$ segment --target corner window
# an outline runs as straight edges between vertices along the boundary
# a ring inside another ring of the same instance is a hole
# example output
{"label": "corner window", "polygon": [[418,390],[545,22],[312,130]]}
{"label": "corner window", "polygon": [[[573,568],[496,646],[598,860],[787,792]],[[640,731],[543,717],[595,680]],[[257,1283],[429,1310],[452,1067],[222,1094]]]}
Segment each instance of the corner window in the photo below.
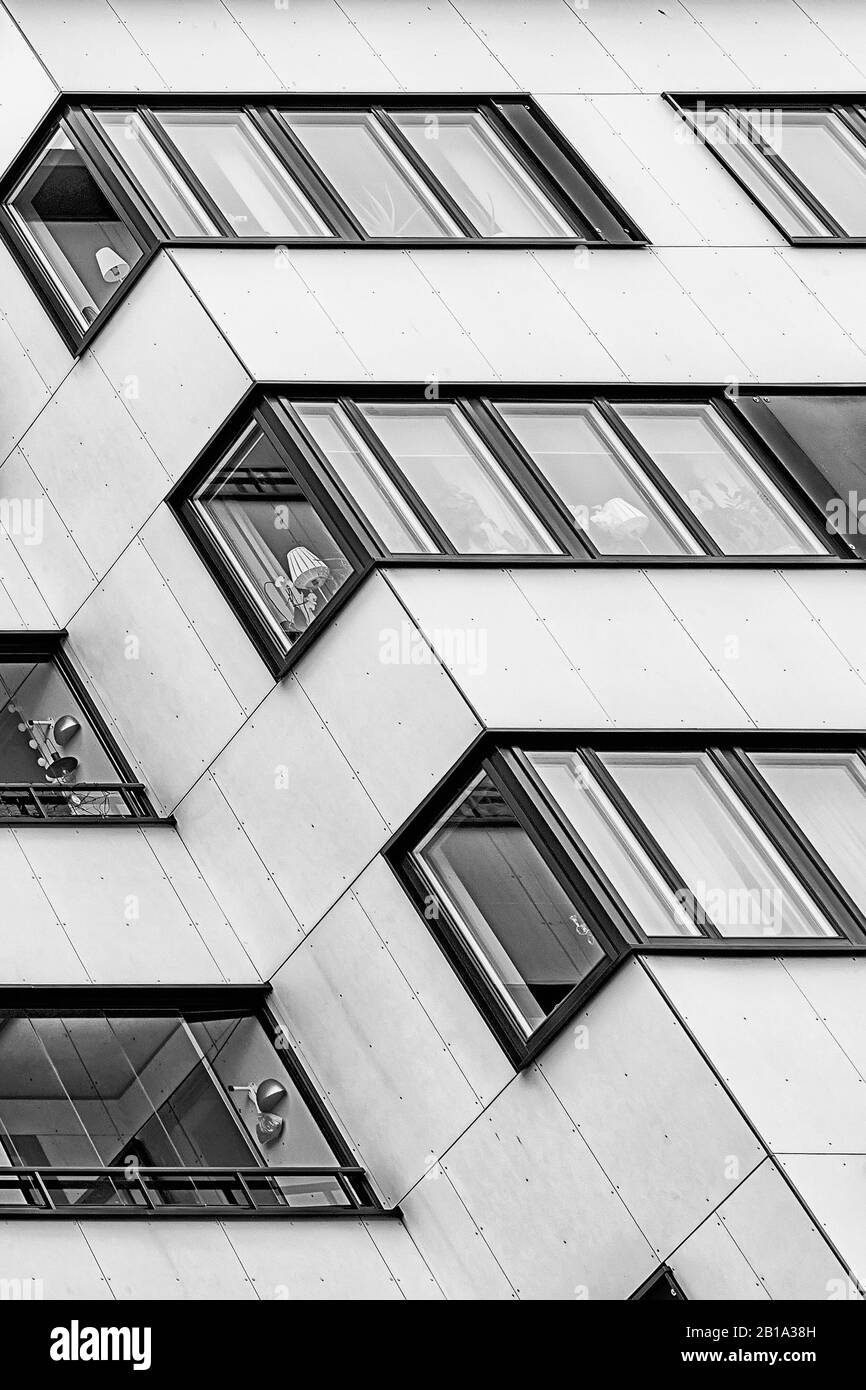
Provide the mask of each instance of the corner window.
{"label": "corner window", "polygon": [[35,824],[71,820],[78,824],[91,820],[104,823],[157,818],[143,786],[135,781],[103,726],[84,689],[57,642],[42,644],[0,637],[0,822]]}
{"label": "corner window", "polygon": [[866,104],[843,100],[804,98],[799,101],[728,103],[675,97],[671,100],[790,241],[855,240],[866,238]]}
{"label": "corner window", "polygon": [[347,1154],[292,1055],[277,1051],[262,1020],[253,1013],[213,1005],[203,1010],[150,1006],[131,996],[132,1007],[74,1007],[53,1008],[47,991],[44,1008],[0,1007],[0,1205],[5,1215],[102,1212],[171,1216],[187,1209],[221,1216],[261,1211],[276,1214],[310,1208],[319,1213],[375,1206],[361,1170],[346,1162]]}
{"label": "corner window", "polygon": [[14,166],[0,196],[0,224],[13,252],[44,294],[50,312],[72,347],[79,347],[134,268],[163,244],[210,239],[287,243],[408,245],[434,243],[641,245],[644,237],[531,98],[432,98],[424,102],[391,94],[382,100],[349,96],[316,108],[283,95],[246,105],[213,96],[178,106],[176,98],[107,99],[67,106]]}
{"label": "corner window", "polygon": [[639,949],[760,950],[866,948],[866,887],[857,850],[866,827],[866,761],[857,748],[768,746],[649,747],[611,737],[591,745],[497,746],[493,741],[470,777],[460,769],[424,812],[397,834],[388,851],[392,864],[416,902],[427,924],[483,1009],[512,1059],[523,1066],[599,986],[625,954]]}

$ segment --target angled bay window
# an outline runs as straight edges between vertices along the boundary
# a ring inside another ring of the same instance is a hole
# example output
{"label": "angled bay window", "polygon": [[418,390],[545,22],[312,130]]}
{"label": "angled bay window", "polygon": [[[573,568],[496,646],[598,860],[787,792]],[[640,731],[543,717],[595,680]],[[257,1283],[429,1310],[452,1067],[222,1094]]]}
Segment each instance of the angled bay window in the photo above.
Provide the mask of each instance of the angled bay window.
{"label": "angled bay window", "polygon": [[0,197],[0,225],[12,249],[44,295],[47,306],[72,347],[79,347],[125,281],[129,285],[160,245],[217,240],[263,244],[397,245],[462,243],[632,246],[645,244],[643,236],[538,106],[528,97],[347,98],[313,103],[280,95],[248,105],[222,96],[179,101],[169,96],[127,99],[96,97],[61,107],[10,170]]}
{"label": "angled bay window", "polygon": [[627,955],[637,950],[866,950],[866,886],[859,849],[866,826],[866,763],[863,751],[838,739],[821,748],[770,736],[706,747],[683,735],[648,743],[610,735],[581,744],[528,738],[521,746],[499,746],[491,735],[389,845],[388,856],[437,940],[467,984],[514,1062],[525,1065]]}
{"label": "angled bay window", "polygon": [[43,991],[39,1000],[24,999],[19,991],[0,990],[0,1205],[4,1216],[176,1214],[185,1211],[223,1215],[295,1213],[309,1208],[322,1215],[380,1210],[366,1183],[291,1052],[274,1047],[274,1024],[257,997],[240,1004],[231,988],[195,1003],[202,990],[170,991],[177,999],[147,998],[147,991],[126,988],[101,1005],[99,989]]}
{"label": "angled bay window", "polygon": [[36,825],[66,821],[109,823],[158,819],[143,786],[135,781],[62,649],[62,634],[0,635],[0,822]]}
{"label": "angled bay window", "polygon": [[794,243],[831,240],[862,242],[866,237],[866,102],[844,97],[769,97],[757,94],[754,99],[718,97],[671,96],[672,102],[787,238]]}

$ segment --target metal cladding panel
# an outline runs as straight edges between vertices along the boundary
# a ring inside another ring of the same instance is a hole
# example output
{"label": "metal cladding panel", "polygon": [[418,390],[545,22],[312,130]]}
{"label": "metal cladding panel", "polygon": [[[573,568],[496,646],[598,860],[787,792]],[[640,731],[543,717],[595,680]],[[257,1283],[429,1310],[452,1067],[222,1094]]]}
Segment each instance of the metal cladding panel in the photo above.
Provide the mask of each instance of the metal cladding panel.
{"label": "metal cladding panel", "polygon": [[[0,242],[0,315],[30,359],[49,392],[54,391],[74,365],[74,358],[57,331],[29,283],[4,243]],[[32,416],[25,424],[31,424]]]}
{"label": "metal cladding panel", "polygon": [[856,88],[862,84],[863,74],[813,21],[796,0],[764,0],[757,6],[749,0],[684,0],[687,9],[738,66],[748,83],[731,83],[735,87],[750,85],[767,90],[811,90]]}
{"label": "metal cladding panel", "polygon": [[[866,685],[852,668],[844,651],[840,651],[778,572],[718,571],[656,571],[651,578],[654,586],[758,727],[832,729],[863,728],[866,723]],[[822,575],[829,592],[842,575]]]}
{"label": "metal cladding panel", "polygon": [[846,1271],[773,1162],[767,1161],[745,1181],[719,1210],[720,1220],[761,1280],[773,1300],[824,1300],[837,1288],[846,1284]]}
{"label": "metal cladding panel", "polygon": [[[652,957],[651,968],[672,1002],[768,1148],[775,1153],[866,1152],[866,1082],[828,1026],[821,1019],[779,959],[691,957],[683,958]],[[847,969],[845,960],[834,962],[842,973]]]}
{"label": "metal cladding panel", "polygon": [[337,0],[291,0],[290,4],[268,4],[258,0],[224,0],[225,5],[285,88],[294,91],[343,91],[382,92],[400,89],[398,79],[375,52],[365,37],[350,20]]}
{"label": "metal cladding panel", "polygon": [[111,716],[138,764],[145,770],[143,779],[166,809],[174,807],[243,723],[244,710],[205,647],[194,626],[140,541],[136,541],[124,554],[70,623],[70,633],[81,664],[92,680],[100,708]]}
{"label": "metal cladding panel", "polygon": [[[467,335],[491,365],[495,377],[532,380],[620,380],[623,373],[568,298],[563,295],[540,257],[527,250],[446,247],[441,249],[412,251],[409,255]],[[557,260],[563,275],[592,275],[602,256],[613,257],[613,252],[562,249],[545,253]],[[641,255],[636,251],[621,255]]]}
{"label": "metal cladding panel", "polygon": [[668,89],[738,89],[744,85],[743,72],[728,52],[695,18],[691,4],[678,2],[659,5],[656,0],[603,0],[602,4],[588,3],[580,15],[587,27],[616,59],[642,91],[659,92]]}
{"label": "metal cladding panel", "polygon": [[866,679],[866,632],[861,620],[862,606],[866,598],[866,576],[855,569],[847,569],[831,575],[814,571],[787,570],[784,580],[829,639],[842,653],[850,666],[861,678]]}
{"label": "metal cladding panel", "polygon": [[366,1220],[364,1224],[372,1241],[394,1278],[404,1297],[408,1300],[440,1301],[444,1297],[442,1289],[424,1260],[417,1246],[403,1224],[395,1221]]}
{"label": "metal cladding panel", "polygon": [[[492,374],[491,366],[453,312],[441,299],[408,252],[399,250],[299,250],[288,252],[297,275],[364,366],[365,374],[376,380],[488,379]],[[463,254],[451,247],[445,254]]]}
{"label": "metal cladding panel", "polygon": [[636,961],[627,964],[541,1055],[538,1066],[622,1200],[663,1260],[766,1154],[764,1150],[642,966]]}
{"label": "metal cladding panel", "polygon": [[[73,1299],[80,1303],[90,1300],[112,1300],[112,1294],[81,1225],[73,1222],[4,1220],[0,1216],[0,1281],[41,1280],[41,1296],[47,1301]],[[40,1296],[33,1285],[32,1298]],[[88,1234],[97,1223],[90,1223]]]}
{"label": "metal cladding panel", "polygon": [[256,1293],[224,1226],[206,1221],[130,1221],[120,1219],[87,1222],[87,1241],[115,1300],[256,1300]]}
{"label": "metal cladding panel", "polygon": [[655,245],[695,245],[701,243],[759,245],[786,245],[785,240],[688,125],[667,103],[652,94],[543,97],[541,104],[612,193],[617,197]]}
{"label": "metal cladding panel", "polygon": [[178,832],[261,979],[266,979],[276,970],[304,934],[253,845],[210,773],[206,773],[195,785],[176,809]]}
{"label": "metal cladding panel", "polygon": [[342,1128],[388,1204],[397,1203],[478,1115],[483,1107],[425,1008],[357,902],[347,894],[292,955],[271,982],[290,1037],[338,1115]]}
{"label": "metal cladding panel", "polygon": [[[801,1153],[780,1155],[779,1162],[806,1203],[818,1224],[835,1246],[859,1283],[866,1287],[866,1159],[863,1153],[843,1155],[809,1154]],[[861,1295],[851,1280],[842,1275],[839,1282],[815,1296],[840,1300],[860,1299]]]}
{"label": "metal cladding panel", "polygon": [[55,910],[43,890],[26,853],[27,845],[33,841],[25,832],[18,838],[12,830],[0,830],[0,882],[2,886],[2,906],[0,910],[0,978],[9,983],[27,983],[42,979],[49,961],[52,983],[87,983],[87,973]]}
{"label": "metal cladding panel", "polygon": [[388,837],[388,828],[362,784],[293,677],[276,686],[212,766],[213,777],[299,923],[307,930],[313,927],[381,848]]}
{"label": "metal cladding panel", "polygon": [[[292,252],[285,249],[221,249],[207,247],[172,251],[173,258],[253,378],[266,381],[326,380],[349,381],[368,375],[364,365],[294,269]],[[368,273],[370,252],[357,250],[359,275]]]}
{"label": "metal cladding panel", "polygon": [[[0,583],[5,599],[6,616],[3,624],[11,629],[49,629],[55,626],[55,620],[26,565],[9,531],[0,522]],[[0,493],[2,493],[2,471],[0,471]]]}
{"label": "metal cladding panel", "polygon": [[57,96],[57,88],[7,12],[5,8],[0,13],[0,90],[3,94],[3,103],[0,112],[0,169],[10,163]]}
{"label": "metal cladding panel", "polygon": [[517,1295],[494,1256],[483,1236],[440,1165],[436,1163],[401,1201],[401,1210],[408,1229],[421,1252],[435,1271],[437,1280],[449,1300],[489,1300],[516,1299]]}
{"label": "metal cladding panel", "polygon": [[194,4],[177,4],[175,0],[111,0],[112,8],[166,85],[172,90],[241,91],[272,88],[276,82],[275,74],[220,0],[195,0]]}
{"label": "metal cladding panel", "polygon": [[787,247],[779,253],[783,260],[861,350],[866,351],[866,248],[823,246],[821,256],[809,256],[807,247]]}
{"label": "metal cladding panel", "polygon": [[63,92],[94,91],[160,90],[166,84],[128,29],[121,21],[109,0],[77,0],[71,5],[65,0],[8,0],[6,6]]}
{"label": "metal cladding panel", "polygon": [[193,461],[251,384],[251,379],[168,255],[160,254],[96,339],[92,352],[124,404],[171,478],[175,480]]}
{"label": "metal cladding panel", "polygon": [[[604,727],[610,720],[548,628],[514,584],[511,573],[503,570],[430,569],[390,571],[390,580],[413,619],[451,673],[480,719],[489,727]],[[467,661],[468,640],[461,653],[448,634],[463,632],[472,634],[476,657]]]}
{"label": "metal cladding panel", "polygon": [[726,1299],[767,1301],[770,1296],[741,1251],[718,1217],[714,1215],[705,1220],[689,1238],[669,1256],[667,1262],[688,1300],[719,1300]]}
{"label": "metal cladding panel", "polygon": [[140,533],[141,544],[189,621],[244,712],[249,713],[273,688],[273,677],[253,646],[235,615],[171,510],[163,505],[153,514]]}
{"label": "metal cladding panel", "polygon": [[0,396],[0,455],[5,456],[17,443],[49,399],[50,392],[31,359],[13,331],[5,317],[0,317],[0,371],[3,381],[3,390]]}
{"label": "metal cladding panel", "polygon": [[866,986],[866,960],[859,958],[836,960],[812,957],[803,959],[789,958],[785,960],[785,969],[858,1071],[866,1078],[866,1013],[862,1007]]}
{"label": "metal cladding panel", "polygon": [[455,971],[442,952],[390,868],[382,858],[377,858],[353,885],[352,893],[406,981],[480,1100],[487,1104],[513,1078],[514,1070]]}
{"label": "metal cladding panel", "polygon": [[708,660],[670,610],[645,572],[584,569],[580,571],[552,570],[515,570],[513,579],[614,725],[629,727],[736,727],[750,724],[747,715]]}
{"label": "metal cladding panel", "polygon": [[[47,900],[63,928],[90,981],[101,984],[130,983],[222,982],[225,978],[182,898],[183,884],[170,881],[143,832],[132,827],[57,827],[16,831],[24,853]],[[29,983],[54,984],[54,959],[45,951]],[[176,834],[166,827],[160,835]]]}
{"label": "metal cladding panel", "polygon": [[853,63],[862,76],[866,76],[866,9],[855,3],[840,4],[838,0],[798,0],[799,6],[846,58]]}
{"label": "metal cladding panel", "polygon": [[634,86],[619,64],[582,22],[571,5],[558,0],[533,0],[531,7],[518,0],[453,0],[455,6],[504,67],[511,73],[522,90],[534,92],[624,91]]}
{"label": "metal cladding panel", "polygon": [[616,257],[599,250],[568,260],[560,253],[539,250],[534,253],[536,261],[550,276],[568,302],[572,304],[626,377],[631,380],[725,380],[746,375],[742,360],[690,296],[682,288],[650,249]]}
{"label": "metal cladding panel", "polygon": [[517,87],[514,79],[448,0],[400,0],[399,5],[383,5],[380,0],[340,0],[345,13],[404,88],[414,93],[429,89],[437,91],[507,91]]}
{"label": "metal cladding panel", "polygon": [[747,376],[758,381],[836,382],[860,380],[866,372],[866,355],[811,292],[778,249],[734,247],[659,248],[655,254],[747,365]]}
{"label": "metal cladding panel", "polygon": [[[20,527],[9,526],[5,532],[52,614],[48,627],[63,627],[95,587],[97,579],[34,473],[20,449],[15,449],[0,468],[0,499],[7,504],[9,517],[16,518],[16,506],[20,508]],[[11,559],[4,547],[3,580],[13,571]]]}
{"label": "metal cladding panel", "polygon": [[22,439],[20,448],[92,569],[99,575],[104,575],[169,489],[168,475],[96,361],[87,353],[69,374]]}
{"label": "metal cladding panel", "polygon": [[[287,1225],[281,1220],[226,1223],[225,1231],[258,1297],[264,1300],[290,1301],[301,1300],[400,1300],[406,1297],[363,1221],[303,1219]],[[423,1278],[423,1262],[418,1255],[419,1278]],[[406,1282],[408,1272],[404,1269],[402,1273]]]}
{"label": "metal cladding panel", "polygon": [[512,1286],[522,1299],[625,1299],[657,1267],[657,1258],[606,1174],[540,1073],[534,1068],[519,1075],[458,1141],[441,1164]]}
{"label": "metal cladding panel", "polygon": [[384,580],[372,574],[296,668],[296,679],[391,830],[396,829],[429,793],[482,729],[455,685]]}

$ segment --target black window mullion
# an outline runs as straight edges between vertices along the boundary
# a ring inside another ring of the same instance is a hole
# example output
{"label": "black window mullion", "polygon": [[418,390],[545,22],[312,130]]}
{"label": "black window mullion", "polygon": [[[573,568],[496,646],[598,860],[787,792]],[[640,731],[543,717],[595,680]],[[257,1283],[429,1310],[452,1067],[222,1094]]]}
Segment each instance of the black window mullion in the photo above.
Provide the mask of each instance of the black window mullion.
{"label": "black window mullion", "polygon": [[372,107],[372,113],[395,144],[427,190],[442,205],[464,236],[477,239],[482,235],[405,135],[401,128],[388,111],[381,107]]}
{"label": "black window mullion", "polygon": [[[758,150],[767,163],[782,177],[816,217],[823,222],[832,236],[845,238],[848,234],[803,182],[752,126],[747,113],[745,120],[741,119],[741,109],[737,107],[726,107],[726,112],[731,118],[738,133]],[[753,192],[752,197],[759,197],[759,193]]]}
{"label": "black window mullion", "polygon": [[340,403],[353,426],[390,480],[436,544],[444,554],[457,554],[455,548],[440,525],[390,454],[360,409],[356,401],[341,397]]}
{"label": "black window mullion", "polygon": [[[598,397],[593,403],[601,416],[638,467],[652,482],[678,520],[700,545],[706,554],[720,558],[724,553],[693,512],[686,505],[678,492],[621,418],[613,403]],[[640,398],[636,394],[635,403],[639,403]]]}
{"label": "black window mullion", "polygon": [[590,539],[581,532],[556,490],[545,477],[532,457],[513,432],[491,399],[483,397],[478,400],[464,402],[464,406],[474,425],[490,450],[506,470],[516,486],[518,479],[525,480],[523,490],[526,498],[566,553],[582,559],[589,557],[596,558],[599,554]]}
{"label": "black window mullion", "polygon": [[153,218],[148,204],[140,202],[132,196],[116,156],[108,156],[94,139],[88,122],[79,110],[69,110],[58,124],[58,128],[78,151],[95,181],[118,211],[119,215],[143,253],[156,246],[159,240],[159,225]]}
{"label": "black window mullion", "polygon": [[143,107],[139,112],[142,121],[157,144],[177,171],[182,182],[187,186],[222,237],[237,239],[231,224],[165,131],[151,109]]}
{"label": "black window mullion", "polygon": [[588,747],[580,747],[577,751],[586,763],[605,794],[631,833],[686,913],[686,904],[690,904],[690,916],[701,935],[721,939],[721,934],[701,908],[693,892],[634,809],[614,778],[610,773],[596,751]]}
{"label": "black window mullion", "polygon": [[[96,118],[92,109],[88,107],[81,107],[71,111],[68,118],[82,144],[86,144],[94,161],[99,163],[104,173],[112,178],[123,190],[126,203],[133,209],[150,244],[170,237],[170,230],[158,211],[117,152]],[[140,116],[139,108],[130,108],[130,114]],[[122,106],[116,109],[124,110]]]}
{"label": "black window mullion", "polygon": [[859,944],[866,939],[866,918],[772,789],[745,749],[711,749],[713,760],[761,827],[799,884],[803,886],[832,926],[842,927],[840,935]]}
{"label": "black window mullion", "polygon": [[[371,239],[361,223],[354,215],[337,188],[318,165],[290,126],[288,118],[292,113],[272,106],[269,111],[299,166],[305,168],[308,176],[321,190],[333,212],[336,229],[349,240],[362,241]],[[357,114],[365,114],[369,108],[359,108]],[[310,108],[315,109],[315,101],[311,99]]]}
{"label": "black window mullion", "polygon": [[247,107],[246,112],[252,124],[319,214],[338,237],[355,241],[359,235],[357,227],[318,170],[305,153],[274,108]]}

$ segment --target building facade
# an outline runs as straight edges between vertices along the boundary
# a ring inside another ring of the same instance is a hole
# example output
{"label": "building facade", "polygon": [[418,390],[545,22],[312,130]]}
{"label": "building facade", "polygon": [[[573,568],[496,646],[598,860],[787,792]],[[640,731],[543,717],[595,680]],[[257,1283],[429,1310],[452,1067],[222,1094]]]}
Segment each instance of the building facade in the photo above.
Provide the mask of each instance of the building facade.
{"label": "building facade", "polygon": [[0,694],[0,1281],[54,1299],[859,1299],[866,1272],[866,764],[866,521],[866,11],[844,0],[533,0],[75,0],[5,0],[0,7]]}

